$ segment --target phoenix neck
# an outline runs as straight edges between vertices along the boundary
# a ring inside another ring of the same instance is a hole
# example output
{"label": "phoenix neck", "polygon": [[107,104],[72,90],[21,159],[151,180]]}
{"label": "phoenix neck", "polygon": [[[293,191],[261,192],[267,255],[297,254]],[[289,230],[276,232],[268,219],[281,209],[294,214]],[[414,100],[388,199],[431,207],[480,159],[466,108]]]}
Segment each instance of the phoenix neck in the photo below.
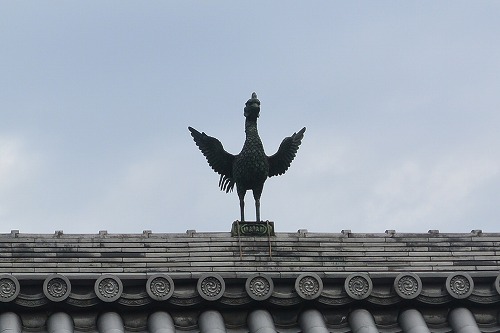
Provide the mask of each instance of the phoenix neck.
{"label": "phoenix neck", "polygon": [[257,122],[256,120],[252,120],[247,118],[245,122],[245,131],[247,138],[248,136],[257,135],[258,137]]}

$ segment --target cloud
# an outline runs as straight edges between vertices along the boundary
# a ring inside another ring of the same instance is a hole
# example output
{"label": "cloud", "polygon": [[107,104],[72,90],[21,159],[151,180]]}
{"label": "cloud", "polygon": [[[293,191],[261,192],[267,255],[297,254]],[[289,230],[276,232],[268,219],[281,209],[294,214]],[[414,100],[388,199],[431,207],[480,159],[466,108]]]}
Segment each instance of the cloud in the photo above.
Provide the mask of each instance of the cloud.
{"label": "cloud", "polygon": [[125,161],[106,179],[101,179],[101,185],[90,188],[85,200],[72,210],[66,218],[75,222],[69,225],[64,221],[64,217],[56,217],[64,227],[65,232],[71,233],[78,232],[95,233],[99,230],[107,230],[112,233],[121,232],[139,233],[143,230],[152,230],[156,232],[179,232],[195,227],[176,222],[182,220],[182,213],[193,201],[192,189],[186,186],[186,174],[189,170],[189,166],[185,164],[186,158],[183,151],[170,145],[155,146]]}
{"label": "cloud", "polygon": [[13,205],[18,205],[14,200],[35,177],[41,166],[41,157],[33,151],[29,149],[27,144],[21,138],[13,136],[0,136],[0,218],[7,216]]}
{"label": "cloud", "polygon": [[460,227],[460,223],[470,210],[477,209],[479,198],[475,198],[476,194],[481,192],[490,182],[494,182],[500,176],[500,160],[486,156],[475,156],[471,154],[465,159],[460,155],[453,154],[429,161],[423,159],[413,158],[402,160],[390,166],[386,172],[374,182],[369,198],[364,207],[365,220],[375,224],[402,231],[420,231],[425,226],[445,227],[449,231]]}
{"label": "cloud", "polygon": [[30,151],[26,144],[22,139],[15,137],[4,137],[0,137],[0,193],[28,181],[34,176],[41,164],[40,156],[33,151]]}

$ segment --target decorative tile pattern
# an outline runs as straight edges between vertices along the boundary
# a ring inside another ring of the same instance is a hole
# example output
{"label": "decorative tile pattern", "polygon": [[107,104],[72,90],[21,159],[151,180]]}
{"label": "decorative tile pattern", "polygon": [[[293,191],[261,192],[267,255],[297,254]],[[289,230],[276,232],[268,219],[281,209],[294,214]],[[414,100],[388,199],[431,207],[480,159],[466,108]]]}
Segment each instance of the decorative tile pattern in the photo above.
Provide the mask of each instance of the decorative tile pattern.
{"label": "decorative tile pattern", "polygon": [[146,284],[146,290],[149,296],[154,300],[161,301],[169,299],[172,295],[174,291],[174,283],[172,279],[168,275],[162,274],[155,274],[149,278]]}
{"label": "decorative tile pattern", "polygon": [[474,287],[474,284],[472,279],[468,273],[462,272],[464,273],[453,273],[449,275],[446,281],[446,288],[449,294],[453,297],[457,299],[462,299],[466,298],[471,295]]}
{"label": "decorative tile pattern", "polygon": [[13,276],[9,275],[5,274],[7,275],[0,275],[0,302],[9,302],[13,300],[18,296],[20,289],[19,283],[17,279]]}
{"label": "decorative tile pattern", "polygon": [[54,274],[47,277],[44,282],[43,289],[44,295],[50,300],[54,302],[58,302],[63,301],[68,297],[71,291],[71,286],[70,282],[68,278],[62,275],[58,274]]}
{"label": "decorative tile pattern", "polygon": [[225,290],[225,284],[223,279],[220,275],[216,274],[205,274],[199,278],[197,286],[197,290],[200,296],[206,300],[213,301],[220,299],[222,297]]}
{"label": "decorative tile pattern", "polygon": [[118,299],[121,295],[123,291],[123,286],[121,281],[118,277],[111,275],[103,275],[96,281],[94,289],[96,294],[98,298],[105,302],[112,302]]}
{"label": "decorative tile pattern", "polygon": [[420,278],[416,274],[412,273],[400,273],[396,278],[394,282],[394,288],[396,292],[401,298],[408,299],[413,299],[417,297],[421,293],[422,287],[422,283]]}
{"label": "decorative tile pattern", "polygon": [[268,299],[271,295],[274,289],[274,285],[272,279],[265,275],[258,274],[248,278],[245,285],[246,291],[252,299],[260,301]]}
{"label": "decorative tile pattern", "polygon": [[371,280],[367,274],[361,274],[355,273],[357,274],[352,274],[346,278],[345,282],[344,287],[348,295],[352,298],[358,300],[364,299],[368,297],[371,293],[373,288],[373,285]]}
{"label": "decorative tile pattern", "polygon": [[317,274],[311,273],[302,274],[297,277],[295,284],[295,289],[301,298],[309,300],[314,299],[320,296],[323,289],[323,284],[321,278]]}

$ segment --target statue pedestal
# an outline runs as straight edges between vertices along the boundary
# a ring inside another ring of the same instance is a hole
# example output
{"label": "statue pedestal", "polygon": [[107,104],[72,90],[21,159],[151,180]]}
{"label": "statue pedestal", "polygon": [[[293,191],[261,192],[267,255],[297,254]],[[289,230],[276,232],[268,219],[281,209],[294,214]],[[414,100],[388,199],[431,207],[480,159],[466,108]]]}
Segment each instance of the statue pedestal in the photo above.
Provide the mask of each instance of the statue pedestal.
{"label": "statue pedestal", "polygon": [[274,227],[274,222],[268,221],[263,221],[257,222],[253,221],[248,221],[242,222],[238,221],[234,221],[232,225],[231,234],[234,237],[242,236],[245,237],[249,236],[252,237],[262,237],[275,236]]}

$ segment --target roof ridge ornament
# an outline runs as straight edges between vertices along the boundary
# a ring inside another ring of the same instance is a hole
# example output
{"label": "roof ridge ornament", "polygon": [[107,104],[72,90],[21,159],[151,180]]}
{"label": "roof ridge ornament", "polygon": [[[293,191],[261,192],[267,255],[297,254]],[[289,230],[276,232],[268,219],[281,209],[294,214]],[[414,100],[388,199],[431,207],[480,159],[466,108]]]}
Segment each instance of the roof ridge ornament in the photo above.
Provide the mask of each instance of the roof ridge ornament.
{"label": "roof ridge ornament", "polygon": [[470,231],[472,232],[471,233],[476,236],[482,236],[483,231],[480,229],[474,229]]}
{"label": "roof ridge ornament", "polygon": [[244,198],[247,190],[252,190],[255,201],[256,213],[256,222],[260,222],[260,199],[265,181],[270,177],[284,174],[290,166],[296,155],[304,135],[305,127],[283,140],[275,154],[271,156],[267,156],[257,130],[257,119],[260,114],[260,102],[255,91],[245,105],[244,109],[246,138],[241,152],[236,155],[231,154],[224,150],[222,143],[217,139],[195,129],[191,127],[187,127],[196,144],[207,160],[212,169],[220,175],[219,188],[227,193],[233,191],[235,184],[239,199],[240,207],[241,222],[245,222],[244,211]]}

